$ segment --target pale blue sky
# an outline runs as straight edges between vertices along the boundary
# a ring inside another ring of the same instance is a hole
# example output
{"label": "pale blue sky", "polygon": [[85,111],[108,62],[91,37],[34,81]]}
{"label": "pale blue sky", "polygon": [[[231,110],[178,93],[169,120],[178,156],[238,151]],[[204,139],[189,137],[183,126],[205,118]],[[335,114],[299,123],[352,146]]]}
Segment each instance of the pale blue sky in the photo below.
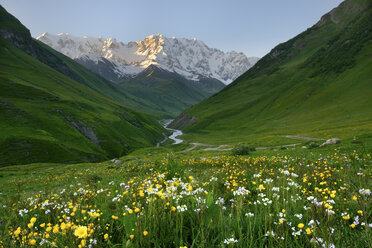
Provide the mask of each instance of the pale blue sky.
{"label": "pale blue sky", "polygon": [[291,38],[303,31],[317,22],[321,16],[340,4],[342,0],[156,0],[108,0],[104,1],[88,0],[0,0],[0,4],[29,28],[34,38],[47,31],[54,34],[63,32],[79,36],[106,37],[113,37],[126,43],[130,41],[141,40],[149,35],[160,33],[169,37],[197,38],[205,42],[208,46],[218,48],[225,51],[235,50],[243,52],[248,56],[262,56],[269,52],[274,46]]}

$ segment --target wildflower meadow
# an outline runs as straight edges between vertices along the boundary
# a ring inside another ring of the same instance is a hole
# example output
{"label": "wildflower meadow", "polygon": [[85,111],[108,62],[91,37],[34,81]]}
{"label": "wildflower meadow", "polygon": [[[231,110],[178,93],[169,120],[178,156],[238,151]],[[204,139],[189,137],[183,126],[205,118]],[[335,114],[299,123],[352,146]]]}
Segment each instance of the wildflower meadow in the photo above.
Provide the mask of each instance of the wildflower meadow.
{"label": "wildflower meadow", "polygon": [[26,177],[17,177],[5,183],[1,192],[0,225],[0,247],[212,247],[372,247],[371,174],[370,164],[371,158],[369,153],[355,151],[347,153],[337,150],[330,150],[324,153],[317,152],[302,157],[286,154],[285,150],[275,155],[235,156],[228,155],[200,157],[163,154],[156,159],[132,159],[117,165],[110,161],[97,164],[65,165],[47,170],[41,166],[38,170],[43,172]]}

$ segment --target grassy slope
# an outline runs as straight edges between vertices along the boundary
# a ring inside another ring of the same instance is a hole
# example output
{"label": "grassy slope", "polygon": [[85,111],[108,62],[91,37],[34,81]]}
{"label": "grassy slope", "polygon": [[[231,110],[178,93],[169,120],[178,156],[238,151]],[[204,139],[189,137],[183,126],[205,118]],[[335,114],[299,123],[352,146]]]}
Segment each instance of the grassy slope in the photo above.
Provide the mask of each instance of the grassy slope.
{"label": "grassy slope", "polygon": [[[0,123],[1,128],[0,149],[2,160],[0,164],[17,163],[22,163],[34,161],[78,161],[102,159],[123,154],[124,150],[130,147],[136,147],[154,144],[157,139],[161,139],[161,128],[156,121],[144,115],[135,112],[124,107],[110,99],[76,82],[25,54],[5,41],[1,40],[0,61],[0,82],[1,86]],[[91,128],[100,141],[99,147],[74,127],[74,123],[83,128]]]}
{"label": "grassy slope", "polygon": [[[342,143],[337,145],[309,150],[300,148],[285,150],[261,151],[253,152],[248,156],[227,156],[230,152],[177,153],[170,147],[155,147],[138,150],[121,158],[122,163],[118,165],[110,161],[93,164],[33,164],[0,168],[0,219],[3,223],[0,227],[0,239],[6,247],[20,247],[19,242],[8,229],[21,227],[23,231],[28,233],[35,230],[27,226],[32,216],[36,218],[37,232],[44,234],[46,229],[40,227],[40,223],[49,223],[53,226],[60,224],[60,220],[85,226],[91,223],[95,226],[94,233],[86,240],[94,239],[98,241],[98,247],[124,246],[139,247],[305,247],[315,246],[309,242],[314,237],[320,238],[339,247],[371,247],[371,230],[368,226],[371,221],[371,197],[362,195],[358,191],[371,185],[370,157],[360,144]],[[50,232],[49,242],[55,241],[58,247],[76,247],[82,241],[74,235],[74,229],[67,228],[63,234]],[[148,194],[151,189],[159,188],[166,194],[165,186],[174,184],[161,181],[173,178],[177,178],[176,190],[172,189],[172,195],[164,198]],[[317,207],[308,200],[309,195],[320,201],[330,200],[335,214],[327,215],[324,207]],[[63,218],[53,203],[76,206],[75,215],[67,212]],[[100,219],[93,220],[88,214],[93,209],[102,211]],[[247,196],[239,196],[232,192],[240,191],[241,187],[251,191]],[[304,222],[305,226],[299,236],[294,237],[292,226],[297,233],[299,224]],[[224,240],[233,237],[238,240],[237,244],[224,246]],[[181,206],[185,204],[188,209],[184,212],[170,210],[172,206]],[[359,214],[360,223],[365,222],[364,227],[360,224],[354,228],[349,226]],[[278,224],[282,209],[286,210],[284,225]],[[225,200],[223,212],[219,210],[222,206],[216,202],[222,198]],[[141,212],[129,214],[127,205],[133,210],[138,207]],[[276,235],[272,238],[264,236],[267,231],[273,231]],[[180,181],[190,183],[180,192]],[[18,212],[22,209],[26,209],[30,212],[22,217]],[[319,225],[313,226],[308,224],[311,219],[319,221]],[[346,213],[350,216],[349,220],[342,218],[341,213]],[[262,204],[264,199],[272,201],[267,206]],[[193,193],[185,192],[191,184]],[[306,234],[306,228],[310,228],[314,233]],[[40,243],[41,237],[35,235],[35,239]],[[246,213],[253,213],[255,216],[247,217]],[[263,190],[258,189],[259,185],[265,186]],[[144,230],[148,231],[148,236],[143,235]],[[108,240],[103,238],[107,232]],[[356,212],[363,210],[363,215]],[[141,190],[145,195],[140,196]],[[133,234],[135,239],[129,238]],[[163,174],[165,179],[158,175]],[[45,204],[47,199],[50,205]]]}
{"label": "grassy slope", "polygon": [[20,21],[10,14],[0,5],[0,29],[10,29],[24,34],[28,34],[29,32],[29,30],[24,27]]}
{"label": "grassy slope", "polygon": [[195,88],[189,85],[185,80],[173,73],[167,72],[155,67],[151,67],[133,79],[124,80],[120,83],[120,87],[133,95],[134,95],[141,99],[145,99],[152,103],[154,110],[164,113],[160,117],[164,118],[175,117],[179,114],[186,108],[191,106],[211,95],[211,94]]}
{"label": "grassy slope", "polygon": [[[372,46],[370,42],[372,38],[371,8],[369,1],[347,1],[340,7],[324,18],[324,23],[316,25],[293,39],[276,47],[254,67],[221,92],[187,110],[187,113],[199,119],[195,124],[185,129],[187,139],[193,141],[223,143],[249,142],[257,145],[262,144],[284,142],[280,135],[306,135],[324,138],[337,136],[343,138],[367,134],[371,134],[372,107],[372,86],[371,82],[372,74]],[[339,23],[337,25],[331,20],[331,16]],[[362,13],[358,11],[361,6],[365,7]]]}
{"label": "grassy slope", "polygon": [[[16,41],[22,50],[27,50],[29,55],[31,54],[40,61],[50,66],[60,72],[68,76],[74,80],[124,105],[148,114],[158,119],[177,115],[184,109],[200,101],[211,94],[205,95],[193,91],[194,97],[191,102],[186,96],[185,99],[186,103],[180,103],[176,111],[171,107],[162,108],[163,104],[168,105],[170,101],[162,102],[161,103],[159,108],[158,100],[154,102],[153,95],[160,92],[150,90],[151,94],[148,94],[144,88],[145,94],[139,94],[139,97],[130,93],[133,92],[137,92],[135,88],[128,86],[128,88],[115,84],[92,72],[83,66],[51,48],[38,40],[32,39],[27,28],[22,25],[17,19],[8,13],[5,9],[0,6],[0,29],[14,31],[22,36],[21,38],[28,41]],[[161,97],[166,98],[165,93]],[[174,105],[173,101],[170,105]]]}
{"label": "grassy slope", "polygon": [[36,162],[95,161],[121,155],[134,147],[152,145],[162,138],[162,128],[157,121],[147,116],[133,111],[97,92],[108,94],[116,92],[105,80],[91,73],[77,63],[42,44],[32,39],[27,29],[15,18],[1,8],[0,13],[1,22],[0,27],[1,37],[5,37],[7,41],[1,38],[0,61],[0,166],[4,165]]}
{"label": "grassy slope", "polygon": [[77,81],[98,92],[113,99],[118,102],[132,108],[150,115],[157,119],[174,118],[186,108],[191,106],[211,95],[218,90],[222,89],[222,83],[210,82],[211,92],[205,92],[205,90],[190,86],[190,82],[181,77],[176,74],[163,71],[155,67],[156,73],[151,73],[151,75],[147,76],[151,70],[150,68],[133,79],[122,80],[119,84],[113,83],[94,73],[87,69],[83,66],[51,48],[40,41],[34,40],[37,45],[51,54],[56,57],[68,67],[72,78]]}
{"label": "grassy slope", "polygon": [[34,40],[39,46],[51,53],[62,61],[72,72],[77,81],[98,92],[113,99],[118,102],[137,110],[148,114],[158,119],[168,115],[168,113],[158,108],[151,100],[147,99],[140,95],[138,96],[132,94],[132,90],[129,88],[123,87],[119,85],[105,79],[97,74],[93,73],[87,69],[83,66],[64,55],[54,50],[45,44],[39,41]]}

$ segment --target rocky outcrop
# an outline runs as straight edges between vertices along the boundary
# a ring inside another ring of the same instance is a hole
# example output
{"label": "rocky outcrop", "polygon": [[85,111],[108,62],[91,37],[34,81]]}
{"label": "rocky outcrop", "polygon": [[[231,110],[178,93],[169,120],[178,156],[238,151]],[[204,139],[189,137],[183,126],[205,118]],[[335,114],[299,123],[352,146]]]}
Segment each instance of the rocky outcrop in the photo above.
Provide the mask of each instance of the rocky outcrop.
{"label": "rocky outcrop", "polygon": [[334,138],[326,140],[326,142],[325,142],[320,146],[325,146],[333,144],[337,144],[340,143],[340,139],[336,138]]}
{"label": "rocky outcrop", "polygon": [[344,1],[336,8],[335,8],[328,13],[322,16],[321,18],[316,25],[317,26],[321,26],[327,22],[329,20],[335,24],[337,24],[344,19],[345,19],[345,16],[351,15],[355,13],[361,12],[365,7],[364,5],[352,0],[347,0],[349,1]]}
{"label": "rocky outcrop", "polygon": [[99,140],[98,138],[91,127],[88,126],[83,124],[82,122],[72,122],[71,125],[78,131],[95,144],[98,145],[99,145]]}
{"label": "rocky outcrop", "polygon": [[175,129],[182,130],[191,125],[197,120],[197,117],[188,115],[188,114],[184,112],[168,125],[169,128]]}

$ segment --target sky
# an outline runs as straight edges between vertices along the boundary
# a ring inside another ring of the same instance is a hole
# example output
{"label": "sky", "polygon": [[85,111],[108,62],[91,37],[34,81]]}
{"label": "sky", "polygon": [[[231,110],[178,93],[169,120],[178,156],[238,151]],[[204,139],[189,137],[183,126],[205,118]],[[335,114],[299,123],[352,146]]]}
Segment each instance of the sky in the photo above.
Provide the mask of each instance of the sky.
{"label": "sky", "polygon": [[33,37],[37,37],[46,31],[53,34],[64,33],[69,33],[76,36],[111,37],[124,42],[141,40],[150,35],[159,33],[169,37],[197,38],[210,47],[216,48],[226,51],[233,51],[243,52],[248,56],[255,56],[262,57],[278,44],[286,41],[312,26],[326,13],[340,4],[342,0],[139,0],[108,0],[104,1],[88,0],[0,0],[0,4],[9,12],[16,17],[30,30]]}

